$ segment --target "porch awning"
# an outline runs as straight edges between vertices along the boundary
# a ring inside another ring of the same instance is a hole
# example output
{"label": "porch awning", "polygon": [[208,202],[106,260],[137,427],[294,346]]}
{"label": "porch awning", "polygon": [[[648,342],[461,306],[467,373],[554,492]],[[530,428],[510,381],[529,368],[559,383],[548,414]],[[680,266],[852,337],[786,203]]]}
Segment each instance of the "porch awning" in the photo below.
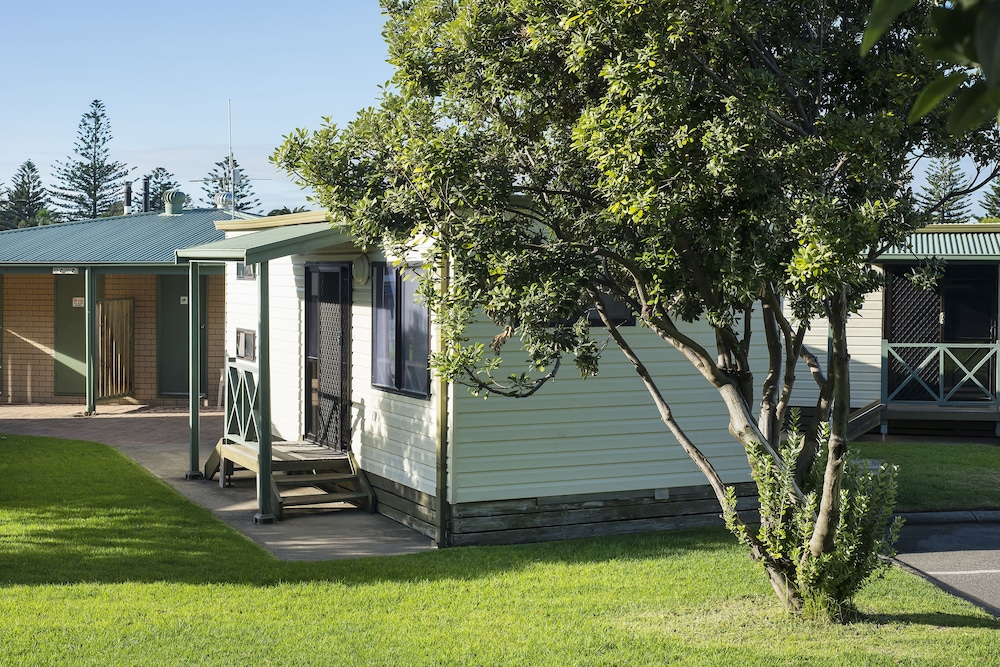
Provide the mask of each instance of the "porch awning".
{"label": "porch awning", "polygon": [[347,233],[333,228],[328,221],[307,224],[293,225],[262,230],[216,241],[202,245],[175,251],[175,263],[186,263],[192,261],[243,262],[247,264],[255,264],[290,255],[310,252],[335,246],[345,246],[345,249],[354,249],[352,239]]}
{"label": "porch awning", "polygon": [[951,261],[959,261],[1000,262],[1000,226],[992,224],[932,225],[909,236],[906,243],[882,254],[877,261],[913,261],[934,257]]}

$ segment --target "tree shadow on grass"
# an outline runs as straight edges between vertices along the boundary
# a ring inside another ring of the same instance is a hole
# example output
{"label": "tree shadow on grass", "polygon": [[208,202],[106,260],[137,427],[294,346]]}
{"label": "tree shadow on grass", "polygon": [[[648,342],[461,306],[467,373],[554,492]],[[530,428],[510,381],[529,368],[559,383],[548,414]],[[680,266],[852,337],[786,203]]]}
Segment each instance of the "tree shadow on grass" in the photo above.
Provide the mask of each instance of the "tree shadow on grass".
{"label": "tree shadow on grass", "polygon": [[[403,555],[317,562],[280,562],[249,539],[109,447],[95,443],[45,439],[43,447],[20,441],[17,447],[0,447],[0,587],[89,583],[162,582],[192,584],[238,584],[263,587],[302,582],[332,582],[350,587],[385,582],[477,581],[549,564],[584,565],[623,561],[652,561],[657,575],[669,581],[674,564],[684,561],[689,572],[702,570],[702,563],[726,563],[722,567],[745,568],[718,579],[763,577],[728,532],[719,527],[497,547],[466,547]],[[996,622],[973,616],[929,614],[902,614],[858,619],[862,622],[882,623],[888,621],[971,627],[1000,627]]]}
{"label": "tree shadow on grass", "polygon": [[448,549],[408,555],[319,562],[281,562],[243,535],[186,498],[118,451],[100,443],[9,435],[0,445],[0,586],[45,584],[167,581],[200,584],[235,582],[266,585],[278,582],[332,580],[349,585],[378,581],[474,580],[547,562],[588,563],[619,559],[653,559],[733,548],[733,540],[721,528],[657,534],[601,538],[528,545]]}
{"label": "tree shadow on grass", "polygon": [[925,613],[865,614],[860,615],[852,621],[852,625],[858,623],[875,625],[894,624],[919,625],[937,627],[944,627],[985,628],[1000,629],[1000,619],[942,612],[927,612]]}

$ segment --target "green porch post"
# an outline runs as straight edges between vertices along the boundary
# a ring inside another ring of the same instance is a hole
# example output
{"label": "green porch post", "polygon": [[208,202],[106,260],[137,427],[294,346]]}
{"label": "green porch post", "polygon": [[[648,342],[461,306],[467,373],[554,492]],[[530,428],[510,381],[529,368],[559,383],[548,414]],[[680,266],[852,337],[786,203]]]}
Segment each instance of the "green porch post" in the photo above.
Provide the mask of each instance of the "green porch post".
{"label": "green porch post", "polygon": [[93,415],[96,411],[96,340],[97,336],[96,319],[96,285],[94,273],[92,268],[88,267],[85,270],[85,318],[86,376],[86,415]]}
{"label": "green porch post", "polygon": [[262,524],[273,523],[276,519],[273,512],[271,488],[272,484],[272,456],[269,343],[269,263],[265,261],[259,263],[257,276],[258,298],[258,399],[259,403],[258,430],[258,469],[257,482],[258,512],[254,518],[255,523]]}
{"label": "green porch post", "polygon": [[200,417],[201,343],[200,266],[197,261],[189,261],[189,286],[188,301],[189,323],[189,469],[185,474],[185,479],[191,480],[202,479],[203,475],[200,469]]}

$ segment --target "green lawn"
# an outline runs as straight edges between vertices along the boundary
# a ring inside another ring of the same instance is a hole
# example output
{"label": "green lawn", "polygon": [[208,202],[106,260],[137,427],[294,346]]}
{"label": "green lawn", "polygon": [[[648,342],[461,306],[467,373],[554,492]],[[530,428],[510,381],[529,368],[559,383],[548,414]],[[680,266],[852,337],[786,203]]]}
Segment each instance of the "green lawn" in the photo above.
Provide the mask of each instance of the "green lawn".
{"label": "green lawn", "polygon": [[994,665],[1000,652],[1000,621],[898,569],[864,591],[857,601],[861,617],[846,625],[813,624],[783,614],[759,569],[723,530],[699,530],[499,548],[461,548],[397,557],[315,563],[282,563],[104,445],[12,436],[0,440],[0,665],[833,665]]}
{"label": "green lawn", "polygon": [[897,511],[961,510],[966,509],[1000,509],[1000,447],[980,444],[930,444],[865,442],[851,444],[851,449],[864,457],[891,462],[899,465]]}

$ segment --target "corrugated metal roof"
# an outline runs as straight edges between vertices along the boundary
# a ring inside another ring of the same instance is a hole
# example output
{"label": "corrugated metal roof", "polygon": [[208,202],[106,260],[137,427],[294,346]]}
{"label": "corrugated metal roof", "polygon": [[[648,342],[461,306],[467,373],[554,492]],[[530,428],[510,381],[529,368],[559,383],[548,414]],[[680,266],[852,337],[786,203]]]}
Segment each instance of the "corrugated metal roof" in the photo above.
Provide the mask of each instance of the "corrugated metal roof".
{"label": "corrugated metal roof", "polygon": [[[224,232],[215,229],[215,221],[228,218],[231,214],[217,209],[190,209],[170,216],[160,211],[105,218],[89,219],[38,227],[31,227],[0,232],[0,265],[45,264],[124,264],[174,263],[174,250],[207,243],[223,238]],[[237,212],[237,217],[245,219],[257,217]]]}
{"label": "corrugated metal roof", "polygon": [[910,260],[936,257],[947,260],[993,260],[1000,261],[1000,231],[967,231],[945,232],[935,230],[931,232],[919,232],[909,236],[906,244],[888,251],[881,256],[880,260]]}
{"label": "corrugated metal roof", "polygon": [[308,252],[340,245],[353,245],[350,237],[347,233],[333,228],[329,222],[319,222],[280,227],[244,234],[198,246],[176,250],[177,262],[193,260],[226,261],[243,261],[251,265],[280,257]]}

